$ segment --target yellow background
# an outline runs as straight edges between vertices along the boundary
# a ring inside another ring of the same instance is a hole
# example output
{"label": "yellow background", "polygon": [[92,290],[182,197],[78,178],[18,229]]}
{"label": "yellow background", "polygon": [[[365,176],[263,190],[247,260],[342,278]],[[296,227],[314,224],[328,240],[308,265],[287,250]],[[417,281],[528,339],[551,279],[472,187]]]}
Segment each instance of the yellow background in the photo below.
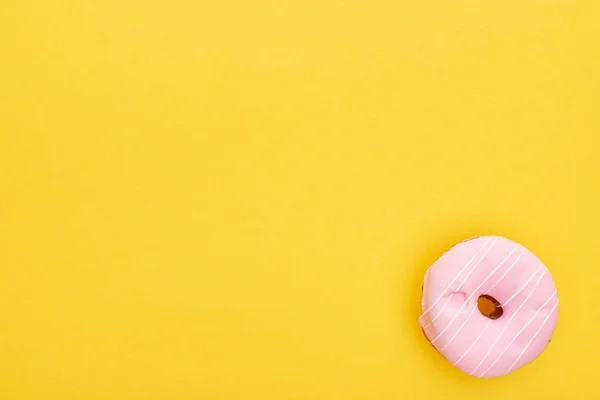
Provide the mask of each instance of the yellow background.
{"label": "yellow background", "polygon": [[[0,396],[3,400],[272,399],[529,399],[600,399],[600,308],[595,306],[598,297],[600,141],[600,3],[594,0],[422,1],[358,0],[76,0],[70,1],[0,0]],[[429,265],[456,241],[478,234],[503,234],[526,245],[545,261],[556,279],[561,301],[560,325],[548,350],[533,364],[501,380],[476,380],[451,367],[424,339],[417,324],[422,276]]]}

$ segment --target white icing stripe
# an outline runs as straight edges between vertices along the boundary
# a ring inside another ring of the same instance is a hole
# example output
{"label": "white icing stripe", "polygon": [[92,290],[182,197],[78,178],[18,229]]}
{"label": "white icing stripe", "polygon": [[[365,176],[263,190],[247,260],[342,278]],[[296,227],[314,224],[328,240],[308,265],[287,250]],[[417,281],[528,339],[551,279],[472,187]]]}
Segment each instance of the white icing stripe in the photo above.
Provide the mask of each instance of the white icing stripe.
{"label": "white icing stripe", "polygon": [[[521,248],[521,251],[515,260],[511,265],[504,273],[496,282],[493,286],[486,290],[488,291],[488,292],[494,289],[503,279],[517,264],[523,255],[525,251],[525,248]],[[475,291],[474,293],[478,293],[476,291],[480,289],[482,285],[480,285]]]}
{"label": "white icing stripe", "polygon": [[[434,343],[444,334],[461,312],[469,301],[479,290],[498,270],[515,252],[521,246],[517,245],[509,254],[509,255],[504,258],[480,284],[472,293],[450,321],[446,326],[431,342]],[[519,256],[515,262],[511,267],[512,268],[516,262],[521,257]]]}
{"label": "white icing stripe", "polygon": [[462,330],[464,327],[468,322],[478,308],[479,307],[475,306],[469,315],[450,339],[442,348],[441,351],[445,350],[446,349],[448,345],[450,345]]}
{"label": "white icing stripe", "polygon": [[[467,274],[461,282],[457,290],[460,292],[463,286],[468,279],[477,268],[492,248],[495,242],[495,240],[490,246],[484,253],[477,263],[475,265],[471,271]],[[448,296],[447,300],[442,307],[438,312],[434,318],[424,327],[427,328],[433,324],[443,313],[445,309],[450,302],[453,296]]]}
{"label": "white icing stripe", "polygon": [[438,313],[424,328],[425,329],[429,328],[437,319],[441,314],[442,316],[443,311],[452,299],[452,296],[448,296],[448,298]]}
{"label": "white icing stripe", "polygon": [[458,364],[470,351],[478,342],[483,336],[491,324],[492,320],[489,320],[488,322],[480,334],[475,340],[467,349],[459,359],[453,363],[454,366]]}
{"label": "white icing stripe", "polygon": [[[503,307],[506,307],[516,296],[522,292],[525,288],[538,273],[538,272],[544,268],[542,264],[526,281],[507,301],[503,303]],[[480,334],[476,339],[467,349],[463,354],[453,365],[457,365],[470,351],[475,345],[483,336],[491,324],[492,320],[490,319]]]}
{"label": "white icing stripe", "polygon": [[[475,265],[472,271],[468,273],[467,277],[462,281],[461,286],[477,267],[481,262],[485,256],[490,252],[498,238],[499,237],[489,237],[486,241],[478,250],[474,255],[468,262],[458,273],[442,293],[426,311],[424,311],[420,318],[424,317],[444,296],[448,294],[449,290],[458,278],[462,275],[481,253],[487,245],[491,242],[490,246],[487,248],[480,259]],[[431,321],[427,326],[427,327],[431,325]]]}
{"label": "white icing stripe", "polygon": [[538,273],[540,271],[544,268],[543,264],[536,269],[536,270],[527,280],[509,299],[502,304],[502,307],[505,307],[515,299],[524,289]]}
{"label": "white icing stripe", "polygon": [[[452,337],[443,347],[442,350],[443,350],[453,341],[466,325],[475,312],[478,308],[477,304],[475,304],[471,312]],[[520,253],[513,263],[487,292],[489,292],[495,288],[502,280],[517,264],[520,259],[524,253],[525,249],[522,248]],[[476,291],[473,293],[477,293],[477,289]],[[468,300],[464,303],[466,304]],[[470,299],[471,295],[469,298]],[[461,309],[462,311],[462,306]]]}
{"label": "white icing stripe", "polygon": [[[492,248],[495,241],[484,253],[479,260],[474,266],[472,270],[466,275],[459,285],[457,291],[460,292],[463,286],[469,278],[478,267],[489,252]],[[423,328],[427,329],[430,326],[442,315],[445,309],[450,302],[453,296],[448,296],[447,300],[442,307],[431,321]]]}
{"label": "white icing stripe", "polygon": [[528,295],[523,302],[519,306],[515,312],[511,317],[503,328],[498,336],[488,350],[485,355],[479,363],[475,368],[470,374],[473,375],[479,368],[487,358],[494,348],[510,324],[510,323],[516,316],[522,307],[524,306],[535,291],[548,270],[544,270],[536,282],[534,286]]}
{"label": "white icing stripe", "polygon": [[[459,277],[471,264],[484,249],[490,241],[492,241],[491,237],[486,240],[486,241],[481,247],[463,268],[459,272],[444,290],[440,296],[432,303],[428,309],[424,311],[420,318],[426,315],[439,301],[442,298],[446,295],[448,291]],[[497,239],[495,236],[492,243],[490,247],[491,248]]]}
{"label": "white icing stripe", "polygon": [[555,311],[559,304],[558,300],[551,311],[546,317],[536,332],[523,349],[517,358],[513,363],[508,369],[505,374],[507,374],[511,372],[514,366],[518,363],[529,347],[541,331]]}
{"label": "white icing stripe", "polygon": [[[539,313],[556,295],[557,291],[555,290],[553,294],[546,301],[534,314],[528,321],[527,323],[522,326],[522,327],[504,349],[496,358],[488,368],[478,376],[481,377],[487,373],[491,368],[493,368],[500,359],[512,345],[520,335],[535,319]],[[554,311],[554,307],[552,311]],[[557,304],[558,306],[558,301]]]}

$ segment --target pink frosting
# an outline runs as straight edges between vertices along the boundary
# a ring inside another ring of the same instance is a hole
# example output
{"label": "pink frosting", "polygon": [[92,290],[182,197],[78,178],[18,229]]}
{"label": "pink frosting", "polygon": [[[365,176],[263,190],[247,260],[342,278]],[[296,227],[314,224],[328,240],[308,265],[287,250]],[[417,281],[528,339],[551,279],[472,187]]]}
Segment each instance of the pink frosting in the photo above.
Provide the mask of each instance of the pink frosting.
{"label": "pink frosting", "polygon": [[[423,313],[419,320],[428,339],[451,363],[470,375],[483,378],[491,378],[505,375],[531,362],[542,353],[548,344],[556,327],[558,318],[558,295],[552,276],[543,263],[528,249],[505,238],[494,236],[474,238],[460,243],[452,248],[430,267],[425,276],[422,305]],[[503,314],[496,321],[486,317],[479,311],[477,302],[480,295],[487,295],[497,299],[503,310]]]}

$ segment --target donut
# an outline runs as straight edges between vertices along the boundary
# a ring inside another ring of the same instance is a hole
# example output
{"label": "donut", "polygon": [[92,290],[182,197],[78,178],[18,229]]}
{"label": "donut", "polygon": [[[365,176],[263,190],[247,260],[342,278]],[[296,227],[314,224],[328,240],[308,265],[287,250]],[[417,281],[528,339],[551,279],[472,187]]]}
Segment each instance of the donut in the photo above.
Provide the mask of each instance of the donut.
{"label": "donut", "polygon": [[550,341],[557,324],[559,299],[554,281],[549,271],[539,258],[523,246],[503,237],[495,236],[482,236],[469,239],[454,246],[437,260],[426,272],[423,285],[422,312],[419,322],[427,339],[452,364],[468,374],[480,378],[492,378],[506,375],[530,363],[544,351]]}

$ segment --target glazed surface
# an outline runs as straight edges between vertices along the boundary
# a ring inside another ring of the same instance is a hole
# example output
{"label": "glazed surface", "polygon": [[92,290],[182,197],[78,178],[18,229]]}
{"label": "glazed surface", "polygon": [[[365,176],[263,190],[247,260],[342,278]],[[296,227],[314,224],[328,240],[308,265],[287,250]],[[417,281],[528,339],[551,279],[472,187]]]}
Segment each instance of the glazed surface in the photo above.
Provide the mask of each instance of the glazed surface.
{"label": "glazed surface", "polygon": [[[454,246],[429,268],[425,276],[422,305],[423,313],[419,320],[428,339],[451,363],[470,375],[485,378],[503,376],[531,362],[542,353],[548,344],[557,325],[559,300],[556,286],[548,269],[533,253],[521,245],[503,237],[485,236],[465,241]],[[482,315],[477,306],[478,297],[482,295],[492,296],[499,302],[503,310],[502,316],[495,320]]]}

